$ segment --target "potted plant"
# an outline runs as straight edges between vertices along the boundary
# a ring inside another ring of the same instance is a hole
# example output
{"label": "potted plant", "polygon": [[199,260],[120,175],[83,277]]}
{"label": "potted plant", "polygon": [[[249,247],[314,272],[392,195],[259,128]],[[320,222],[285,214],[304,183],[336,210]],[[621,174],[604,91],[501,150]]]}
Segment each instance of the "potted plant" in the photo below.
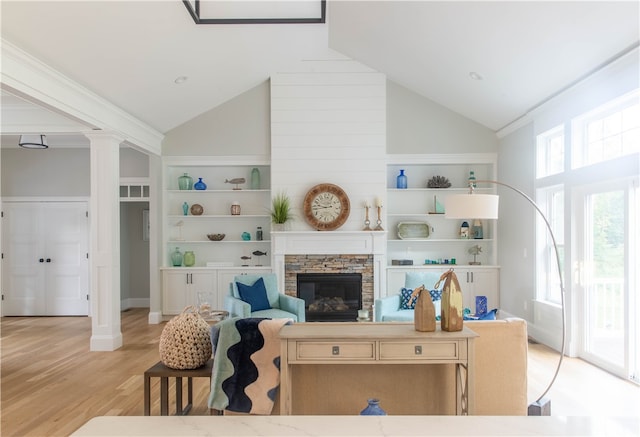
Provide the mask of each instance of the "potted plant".
{"label": "potted plant", "polygon": [[291,211],[291,205],[289,197],[284,193],[281,192],[273,197],[272,201],[271,220],[274,225],[273,228],[275,231],[284,230],[284,224],[292,218]]}

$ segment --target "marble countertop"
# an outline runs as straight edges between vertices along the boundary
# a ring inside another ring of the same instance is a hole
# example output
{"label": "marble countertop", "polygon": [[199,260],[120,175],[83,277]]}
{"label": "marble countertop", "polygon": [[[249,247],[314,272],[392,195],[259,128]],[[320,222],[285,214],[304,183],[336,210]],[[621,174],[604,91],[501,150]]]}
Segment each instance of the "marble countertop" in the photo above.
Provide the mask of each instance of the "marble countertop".
{"label": "marble countertop", "polygon": [[565,417],[465,416],[461,417],[451,416],[161,416],[106,416],[93,418],[75,432],[71,436],[360,436],[530,436],[534,435],[555,436],[593,436],[597,435],[640,436],[640,417]]}

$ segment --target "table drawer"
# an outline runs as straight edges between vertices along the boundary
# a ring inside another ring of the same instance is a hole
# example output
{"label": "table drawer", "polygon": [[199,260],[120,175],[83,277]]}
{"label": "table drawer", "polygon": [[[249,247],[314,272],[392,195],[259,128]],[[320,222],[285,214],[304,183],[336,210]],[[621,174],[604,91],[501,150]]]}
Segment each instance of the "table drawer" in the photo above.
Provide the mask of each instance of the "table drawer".
{"label": "table drawer", "polygon": [[459,359],[459,347],[458,342],[454,341],[430,342],[388,342],[380,341],[380,360],[395,360],[399,359],[406,360],[455,360]]}
{"label": "table drawer", "polygon": [[375,342],[308,342],[297,342],[296,347],[296,356],[298,360],[375,360]]}

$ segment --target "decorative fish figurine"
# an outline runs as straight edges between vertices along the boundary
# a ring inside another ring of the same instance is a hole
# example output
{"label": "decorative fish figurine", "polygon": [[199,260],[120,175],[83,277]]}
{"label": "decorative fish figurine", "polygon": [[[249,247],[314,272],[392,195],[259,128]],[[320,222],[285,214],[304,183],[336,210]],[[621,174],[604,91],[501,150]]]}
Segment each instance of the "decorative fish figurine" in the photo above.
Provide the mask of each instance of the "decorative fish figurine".
{"label": "decorative fish figurine", "polygon": [[256,256],[263,256],[267,254],[267,252],[264,252],[257,250],[251,253]]}
{"label": "decorative fish figurine", "polygon": [[245,183],[247,179],[243,178],[234,178],[230,180],[229,179],[225,179],[225,183],[238,184]]}
{"label": "decorative fish figurine", "polygon": [[250,259],[253,257],[247,256],[242,256],[241,259],[246,260]]}

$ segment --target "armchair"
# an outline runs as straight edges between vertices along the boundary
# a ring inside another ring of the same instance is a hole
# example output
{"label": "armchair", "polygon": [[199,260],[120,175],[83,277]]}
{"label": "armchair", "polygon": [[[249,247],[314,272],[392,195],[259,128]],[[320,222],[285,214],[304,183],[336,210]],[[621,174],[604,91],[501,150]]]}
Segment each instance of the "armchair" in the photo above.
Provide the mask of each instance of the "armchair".
{"label": "armchair", "polygon": [[[258,275],[243,275],[235,276],[233,282],[230,283],[229,293],[225,298],[225,308],[229,313],[230,317],[255,318],[267,318],[278,319],[287,318],[292,319],[296,322],[305,322],[305,307],[304,300],[278,292],[277,278],[274,273]],[[263,287],[258,283],[262,278]],[[266,301],[264,295],[266,292]]]}

